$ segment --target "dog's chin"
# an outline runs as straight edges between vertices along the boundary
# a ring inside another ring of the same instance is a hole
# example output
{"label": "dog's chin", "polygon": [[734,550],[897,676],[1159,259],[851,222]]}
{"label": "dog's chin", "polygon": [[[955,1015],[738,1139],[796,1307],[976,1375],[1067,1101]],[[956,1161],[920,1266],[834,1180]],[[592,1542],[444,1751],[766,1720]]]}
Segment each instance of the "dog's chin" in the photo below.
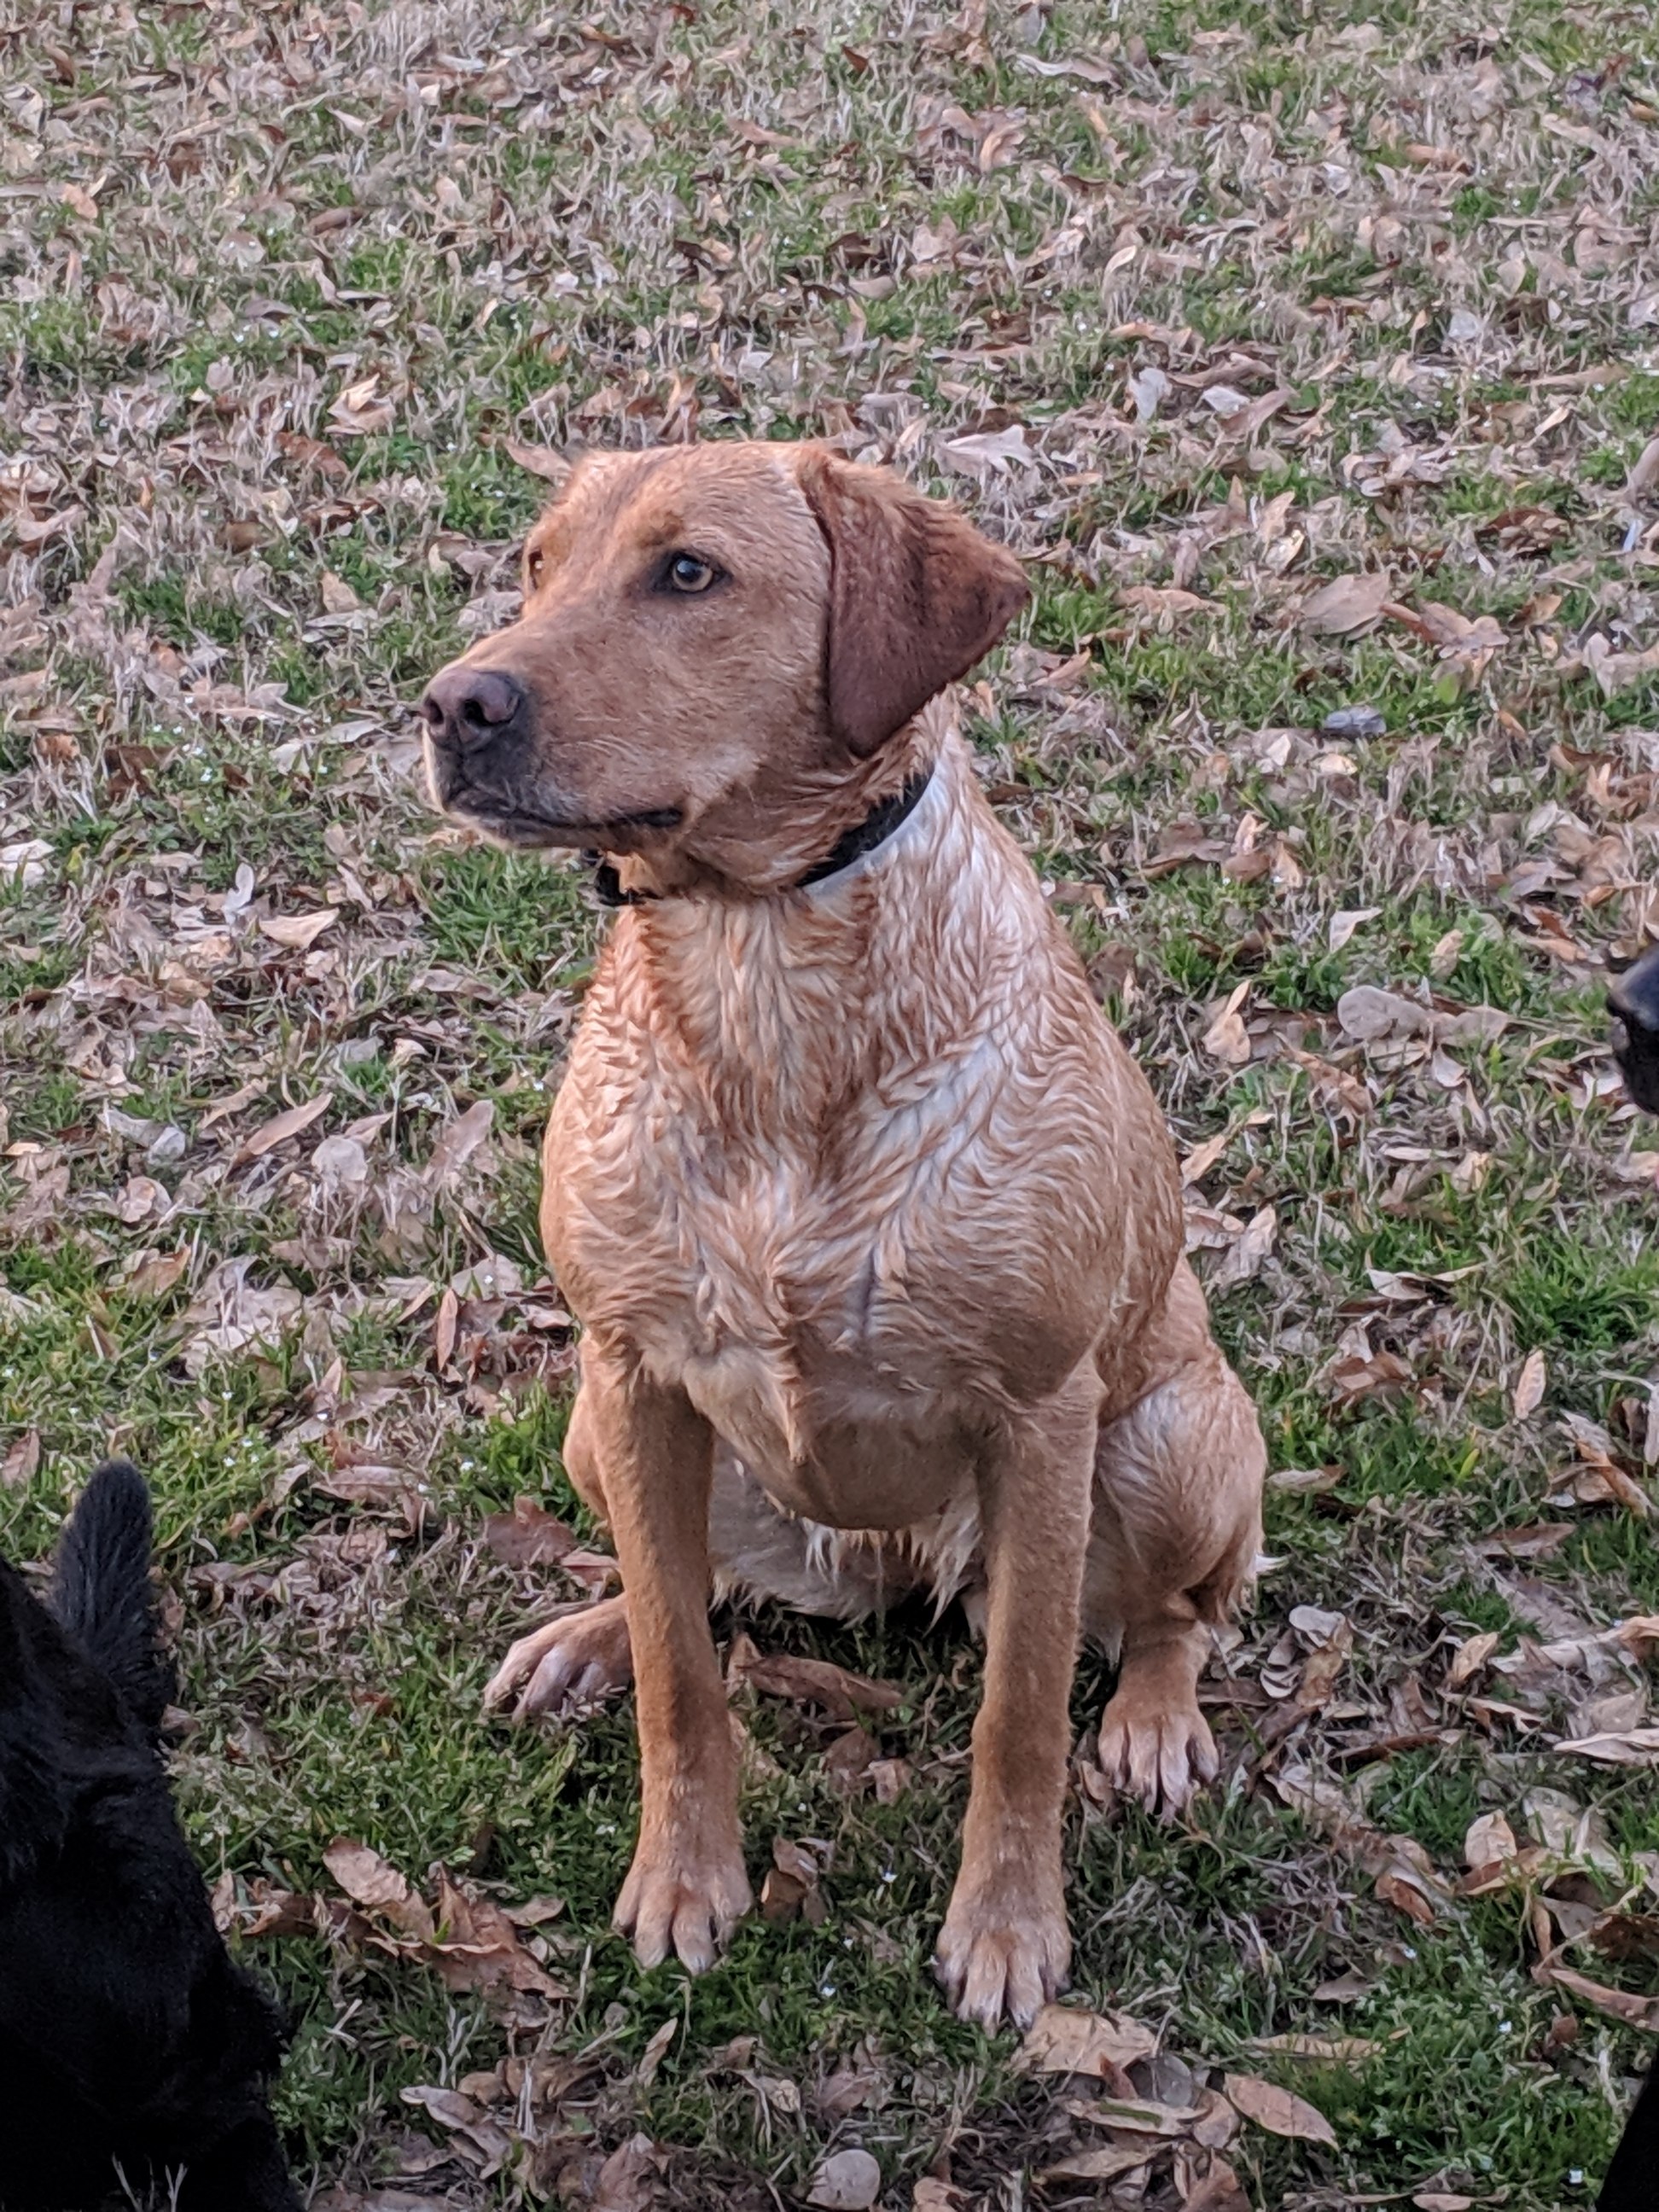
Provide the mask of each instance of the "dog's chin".
{"label": "dog's chin", "polygon": [[471,788],[446,795],[435,790],[433,794],[441,813],[504,849],[517,851],[598,849],[617,857],[647,851],[683,823],[683,811],[677,807],[652,808],[599,818],[577,819],[572,814],[544,812]]}

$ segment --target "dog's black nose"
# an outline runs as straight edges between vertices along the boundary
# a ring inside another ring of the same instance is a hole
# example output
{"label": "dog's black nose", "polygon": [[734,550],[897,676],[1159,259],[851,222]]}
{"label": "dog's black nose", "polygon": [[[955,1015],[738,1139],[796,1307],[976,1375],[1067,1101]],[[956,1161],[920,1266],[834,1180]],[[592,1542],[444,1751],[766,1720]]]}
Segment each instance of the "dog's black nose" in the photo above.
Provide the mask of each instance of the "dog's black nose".
{"label": "dog's black nose", "polygon": [[470,667],[461,662],[441,671],[429,683],[419,707],[435,744],[457,752],[471,751],[513,734],[527,719],[527,695],[517,678],[500,670]]}
{"label": "dog's black nose", "polygon": [[1632,1097],[1648,1112],[1659,1114],[1659,946],[1655,946],[1616,979],[1609,990],[1609,1005],[1613,1016],[1612,1047]]}

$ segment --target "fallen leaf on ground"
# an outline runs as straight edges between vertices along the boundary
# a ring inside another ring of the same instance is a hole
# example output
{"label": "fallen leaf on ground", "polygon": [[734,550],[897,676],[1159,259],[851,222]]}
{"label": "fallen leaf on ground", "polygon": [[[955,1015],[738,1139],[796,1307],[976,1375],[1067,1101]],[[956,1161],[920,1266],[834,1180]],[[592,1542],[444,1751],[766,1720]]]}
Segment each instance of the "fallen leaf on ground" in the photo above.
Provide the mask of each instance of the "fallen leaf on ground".
{"label": "fallen leaf on ground", "polygon": [[515,464],[530,473],[557,487],[562,487],[571,475],[574,464],[565,454],[552,447],[505,440],[502,448]]}
{"label": "fallen leaf on ground", "polygon": [[1518,1420],[1528,1419],[1541,1403],[1547,1386],[1547,1363],[1542,1350],[1535,1347],[1527,1354],[1512,1394],[1511,1408],[1513,1418]]}
{"label": "fallen leaf on ground", "polygon": [[1332,913],[1328,926],[1328,948],[1334,953],[1348,944],[1358,928],[1383,911],[1379,906],[1362,908],[1342,910]]}
{"label": "fallen leaf on ground", "polygon": [[1301,625],[1318,635],[1348,635],[1370,626],[1378,621],[1392,592],[1390,580],[1385,573],[1349,574],[1336,579],[1313,593],[1301,606]]}
{"label": "fallen leaf on ground", "polygon": [[1104,2081],[1138,2061],[1156,2055],[1159,2039],[1157,2032],[1124,2014],[1100,2014],[1075,2007],[1051,2003],[1042,2008],[1021,2048],[1018,2062],[1023,2070],[1051,2074],[1090,2075]]}
{"label": "fallen leaf on ground", "polygon": [[509,1565],[520,1568],[558,1564],[579,1547],[577,1534],[529,1496],[517,1498],[512,1513],[489,1515],[483,1523],[484,1540],[491,1553]]}
{"label": "fallen leaf on ground", "polygon": [[785,1655],[763,1655],[749,1638],[740,1635],[733,1639],[727,1668],[732,1685],[746,1684],[759,1692],[820,1707],[833,1717],[852,1723],[860,1711],[893,1711],[903,1704],[905,1693],[898,1685],[867,1678],[828,1662]]}
{"label": "fallen leaf on ground", "polygon": [[1532,1970],[1534,1980],[1562,1989],[1605,2014],[1643,2033],[1659,2034],[1659,1996],[1643,1996],[1604,1985],[1569,1968],[1542,1961]]}
{"label": "fallen leaf on ground", "polygon": [[831,2154],[816,2168],[805,2203],[825,2212],[866,2212],[875,2205],[881,2191],[881,2173],[878,2163],[869,2152],[854,2148]]}
{"label": "fallen leaf on ground", "polygon": [[1265,2038],[1253,2039],[1250,2047],[1265,2054],[1325,2063],[1355,2064],[1370,2057],[1385,2046],[1375,2039],[1349,2036],[1331,2037],[1303,2032],[1291,2032]]}
{"label": "fallen leaf on ground", "polygon": [[24,1487],[31,1480],[40,1467],[41,1455],[41,1438],[38,1430],[30,1429],[19,1437],[8,1450],[3,1462],[0,1462],[0,1488],[15,1489]]}
{"label": "fallen leaf on ground", "polygon": [[314,944],[339,918],[339,909],[325,908],[302,915],[260,917],[258,925],[261,933],[274,943],[289,949],[306,950]]}
{"label": "fallen leaf on ground", "polygon": [[1481,1672],[1496,1650],[1501,1639],[1498,1632],[1482,1632],[1464,1639],[1454,1653],[1446,1677],[1447,1688],[1454,1690],[1461,1688]]}
{"label": "fallen leaf on ground", "polygon": [[1472,1869],[1480,1869],[1514,1858],[1517,1847],[1516,1838],[1508,1820],[1499,1812],[1480,1816],[1471,1823],[1465,1835],[1463,1848],[1464,1864]]}
{"label": "fallen leaf on ground", "polygon": [[1226,1249],[1209,1281],[1209,1289],[1216,1293],[1254,1279],[1273,1249],[1277,1237],[1278,1218],[1275,1206],[1270,1203],[1259,1209],[1234,1243]]}
{"label": "fallen leaf on ground", "polygon": [[1211,1024],[1202,1041],[1206,1054],[1228,1066],[1243,1066],[1250,1059],[1252,1046],[1241,1011],[1249,994],[1249,981],[1237,987]]}
{"label": "fallen leaf on ground", "polygon": [[1315,2106],[1287,2091],[1259,2078],[1228,2073],[1224,2079],[1224,2093],[1243,2117],[1275,2136],[1337,2147],[1337,2138],[1328,2119]]}
{"label": "fallen leaf on ground", "polygon": [[1552,1747],[1556,1753],[1588,1759],[1597,1764],[1607,1765],[1651,1766],[1659,1761],[1659,1727],[1650,1726],[1626,1730],[1602,1733],[1580,1738],[1565,1738],[1556,1741]]}
{"label": "fallen leaf on ground", "polygon": [[1140,2145],[1108,2146],[1073,2154],[1042,2169],[1036,2178],[1042,2184],[1058,2181],[1110,2181],[1145,2168],[1159,2152],[1155,2142]]}
{"label": "fallen leaf on ground", "polygon": [[591,2212],[646,2212],[659,2200],[659,2162],[654,2145],[650,2137],[640,2133],[609,2155],[599,2174],[591,2200]]}
{"label": "fallen leaf on ground", "polygon": [[368,1911],[380,1913],[404,1932],[421,1940],[431,1940],[434,1931],[431,1911],[404,1876],[371,1848],[349,1838],[340,1838],[324,1851],[323,1863],[350,1899]]}
{"label": "fallen leaf on ground", "polygon": [[312,1126],[331,1107],[333,1091],[325,1091],[303,1104],[284,1110],[249,1134],[232,1158],[232,1166],[241,1165],[262,1157]]}

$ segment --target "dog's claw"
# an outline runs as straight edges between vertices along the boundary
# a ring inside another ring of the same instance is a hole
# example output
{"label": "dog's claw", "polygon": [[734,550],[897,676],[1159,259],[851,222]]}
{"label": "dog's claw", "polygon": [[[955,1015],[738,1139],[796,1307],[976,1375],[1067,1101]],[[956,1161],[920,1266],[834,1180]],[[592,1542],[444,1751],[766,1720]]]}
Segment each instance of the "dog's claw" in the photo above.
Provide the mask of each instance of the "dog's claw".
{"label": "dog's claw", "polygon": [[936,1948],[933,1970],[959,2016],[993,2034],[1007,2021],[1023,2031],[1029,2028],[1042,2005],[1051,2001],[1066,1987],[1070,1954],[1070,1938],[1063,1905],[1034,1905],[1027,1899],[1012,1900],[989,1894],[965,1899],[954,1894]]}

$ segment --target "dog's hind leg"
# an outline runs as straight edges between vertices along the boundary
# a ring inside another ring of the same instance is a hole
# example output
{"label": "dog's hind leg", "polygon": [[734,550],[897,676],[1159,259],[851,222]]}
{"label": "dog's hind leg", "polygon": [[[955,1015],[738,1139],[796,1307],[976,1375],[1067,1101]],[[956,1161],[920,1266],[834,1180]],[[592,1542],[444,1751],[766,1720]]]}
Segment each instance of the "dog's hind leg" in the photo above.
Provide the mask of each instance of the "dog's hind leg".
{"label": "dog's hind leg", "polygon": [[1224,1621],[1249,1585],[1260,1542],[1265,1450],[1253,1407],[1211,1337],[1203,1295],[1184,1261],[1171,1282],[1164,1316],[1151,1333],[1152,1358],[1137,1401],[1103,1427],[1097,1447],[1092,1527],[1084,1597],[1084,1631],[1120,1654],[1120,1678],[1100,1723],[1100,1762],[1109,1780],[1154,1811],[1176,1812],[1218,1771],[1215,1747],[1195,1694],[1215,1627]]}
{"label": "dog's hind leg", "polygon": [[[908,1591],[918,1578],[877,1547],[825,1540],[825,1532],[781,1511],[728,1449],[716,1443],[710,1502],[709,1552],[716,1598],[744,1597],[776,1601],[811,1615],[842,1619],[860,1618]],[[626,1595],[571,1607],[514,1643],[485,1692],[485,1710],[509,1708],[516,1718],[585,1710],[626,1691],[634,1680]],[[594,1513],[605,1516],[603,1483],[578,1395],[567,1435],[563,1460],[573,1485]]]}

